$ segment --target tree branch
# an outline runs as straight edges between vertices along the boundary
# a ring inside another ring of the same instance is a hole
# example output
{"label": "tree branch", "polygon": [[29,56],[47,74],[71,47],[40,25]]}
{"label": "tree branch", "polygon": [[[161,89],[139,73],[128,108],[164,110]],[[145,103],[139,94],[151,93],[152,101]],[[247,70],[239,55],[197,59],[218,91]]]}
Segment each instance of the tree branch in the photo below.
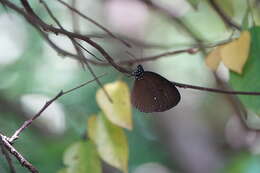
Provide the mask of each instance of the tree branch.
{"label": "tree branch", "polygon": [[[112,100],[108,93],[105,89],[102,84],[96,76],[96,73],[95,75],[94,71],[87,61],[85,62],[87,63],[85,63],[89,71],[93,76],[93,77],[97,79],[96,81],[97,83],[102,89],[106,95],[108,99],[109,99],[111,103],[112,101]],[[50,16],[60,28],[60,29],[65,30],[58,20],[51,11],[47,4],[46,4],[44,0],[39,0],[43,5],[47,11]],[[75,50],[76,48],[77,53],[80,58],[80,60],[82,60],[86,59],[79,46],[78,45],[77,41],[73,38],[69,36],[68,37],[71,41],[74,46]]]}
{"label": "tree branch", "polygon": [[94,20],[83,14],[83,13],[72,7],[68,4],[65,2],[61,0],[55,0],[57,1],[61,3],[61,4],[65,6],[69,9],[83,18],[89,21],[100,28],[101,29],[106,32],[113,38],[120,41],[122,43],[128,47],[131,47],[131,45],[127,42],[119,37],[118,38],[115,34],[114,35],[111,31],[100,24],[98,23]]}
{"label": "tree branch", "polygon": [[16,173],[15,168],[13,164],[12,160],[8,152],[7,151],[3,141],[1,137],[0,139],[0,144],[1,150],[9,166],[10,172],[11,173]]}
{"label": "tree branch", "polygon": [[71,92],[84,86],[94,81],[96,81],[97,78],[100,78],[104,76],[106,74],[103,74],[99,76],[98,77],[84,83],[78,86],[67,91],[62,91],[62,90],[53,98],[45,103],[45,105],[40,109],[38,113],[37,113],[30,119],[25,121],[19,129],[15,131],[15,133],[7,140],[11,143],[12,143],[17,139],[19,138],[20,133],[30,126],[31,123],[40,116],[42,112],[43,112],[56,100],[60,97]]}
{"label": "tree branch", "polygon": [[[89,38],[83,35],[60,29],[53,26],[47,24],[41,20],[37,17],[37,19],[34,15],[30,15],[24,12],[23,9],[22,9],[18,7],[14,4],[7,0],[0,0],[1,1],[7,6],[20,14],[25,17],[26,20],[35,27],[37,28],[38,26],[42,27],[44,31],[52,32],[53,33],[57,35],[58,34],[66,35],[67,36],[84,41],[89,44],[100,52],[109,63],[117,70],[122,73],[132,74],[130,73],[132,72],[122,67],[115,63],[112,57],[104,50],[102,46],[101,46],[97,43],[93,41]],[[24,0],[22,1],[26,1],[26,2],[28,1]]]}
{"label": "tree branch", "polygon": [[216,0],[209,0],[209,2],[212,7],[217,13],[221,18],[227,26],[229,26],[233,28],[235,28],[240,31],[242,30],[241,26],[240,26],[230,19],[225,13],[218,5],[215,1]]}
{"label": "tree branch", "polygon": [[15,156],[22,166],[26,167],[31,173],[39,173],[39,171],[28,161],[11,145],[7,137],[0,133],[0,137],[2,141],[2,142],[5,147],[11,154]]}
{"label": "tree branch", "polygon": [[[66,91],[61,91],[52,99],[46,102],[44,106],[40,109],[38,113],[37,113],[30,119],[24,122],[20,128],[15,131],[15,132],[10,138],[0,133],[0,143],[2,140],[2,145],[13,155],[14,155],[21,165],[27,168],[32,173],[38,173],[39,171],[28,161],[15,149],[12,145],[16,139],[18,139],[21,133],[32,124],[32,122],[40,116],[42,112],[43,112],[56,100],[60,97],[62,96],[78,89],[96,80],[96,77],[95,79],[88,81],[80,85]],[[106,74],[101,74],[103,75],[98,76],[98,78],[102,77]]]}
{"label": "tree branch", "polygon": [[223,90],[214,88],[210,88],[197,86],[186,84],[176,82],[172,82],[172,84],[178,87],[183,88],[188,88],[198,90],[212,92],[222,94],[240,95],[244,95],[259,96],[260,94],[260,92],[253,92],[241,91]]}

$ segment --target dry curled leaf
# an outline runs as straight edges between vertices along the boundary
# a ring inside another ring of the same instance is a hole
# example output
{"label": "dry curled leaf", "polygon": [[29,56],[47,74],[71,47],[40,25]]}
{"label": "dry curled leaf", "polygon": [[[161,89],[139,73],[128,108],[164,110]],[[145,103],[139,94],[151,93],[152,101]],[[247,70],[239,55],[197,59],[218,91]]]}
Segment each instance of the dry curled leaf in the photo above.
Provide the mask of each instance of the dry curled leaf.
{"label": "dry curled leaf", "polygon": [[208,56],[206,58],[206,62],[207,66],[211,68],[211,69],[216,71],[219,65],[219,64],[221,61],[220,55],[220,51],[221,47],[218,47],[216,48],[210,52]]}
{"label": "dry curled leaf", "polygon": [[243,68],[247,60],[249,55],[250,45],[250,41],[251,41],[250,37],[250,33],[247,31],[243,31],[238,39],[226,44],[222,46],[220,53],[221,54],[221,58],[224,64],[231,70],[240,74],[242,74]]}
{"label": "dry curled leaf", "polygon": [[222,61],[227,68],[237,73],[242,74],[244,65],[245,65],[249,56],[251,38],[250,37],[250,33],[247,31],[243,31],[240,37],[239,38],[224,45],[219,46],[212,50],[206,58],[206,62],[207,66],[211,68],[212,70],[216,70],[218,67],[220,62]]}

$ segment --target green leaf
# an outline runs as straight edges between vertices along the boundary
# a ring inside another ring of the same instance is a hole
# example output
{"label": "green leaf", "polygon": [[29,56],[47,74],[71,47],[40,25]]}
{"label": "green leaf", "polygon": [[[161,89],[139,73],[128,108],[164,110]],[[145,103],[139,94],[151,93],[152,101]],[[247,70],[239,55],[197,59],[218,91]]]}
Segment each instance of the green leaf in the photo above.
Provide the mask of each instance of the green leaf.
{"label": "green leaf", "polygon": [[242,20],[242,28],[245,29],[249,29],[249,19],[250,11],[250,7],[248,6],[244,16]]}
{"label": "green leaf", "polygon": [[260,157],[257,155],[252,155],[248,153],[242,153],[233,159],[226,169],[225,173],[256,173],[260,172],[260,167],[259,163],[260,161]]}
{"label": "green leaf", "polygon": [[[251,45],[249,57],[244,67],[244,69],[243,74],[240,75],[233,72],[231,72],[230,79],[230,83],[234,90],[247,91],[260,91],[260,76],[259,78],[260,70],[260,27],[254,27],[250,29],[251,37]],[[260,97],[258,96],[251,96],[239,95],[238,97],[240,98],[242,102],[246,107],[248,109],[251,111],[255,112],[259,117],[260,109]],[[260,128],[260,123],[259,126]]]}
{"label": "green leaf", "polygon": [[64,164],[67,166],[66,173],[101,173],[101,164],[94,144],[90,141],[80,141],[75,143],[67,149],[64,155],[63,160]]}
{"label": "green leaf", "polygon": [[65,168],[63,168],[61,169],[56,173],[67,173],[67,169]]}
{"label": "green leaf", "polygon": [[118,81],[104,85],[105,90],[107,91],[113,102],[109,101],[109,100],[102,89],[98,89],[96,96],[97,102],[100,107],[105,114],[105,115],[112,123],[124,128],[126,128],[130,130],[132,129],[132,115],[131,111],[130,94],[127,84],[122,81]]}
{"label": "green leaf", "polygon": [[98,152],[101,158],[106,162],[112,166],[121,170],[125,173],[129,172],[128,171],[128,155],[129,155],[127,139],[125,134],[124,133],[123,129],[113,124],[109,121],[106,118],[103,113],[102,114],[101,112],[96,120],[96,126],[92,126],[96,128],[95,133],[94,140],[96,144]]}

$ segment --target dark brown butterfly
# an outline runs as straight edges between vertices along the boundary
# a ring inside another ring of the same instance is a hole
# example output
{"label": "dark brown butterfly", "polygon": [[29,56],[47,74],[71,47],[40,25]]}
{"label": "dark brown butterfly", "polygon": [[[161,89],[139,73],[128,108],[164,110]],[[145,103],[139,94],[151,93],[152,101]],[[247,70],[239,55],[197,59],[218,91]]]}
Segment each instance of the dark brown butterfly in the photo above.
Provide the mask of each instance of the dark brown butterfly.
{"label": "dark brown butterfly", "polygon": [[131,95],[131,99],[132,105],[142,112],[150,113],[153,112],[162,112],[170,109],[175,106],[179,103],[181,97],[180,94],[174,84],[158,74],[148,71],[144,71],[143,67],[141,65],[137,65],[137,70],[132,73],[133,76],[135,76],[135,80]]}

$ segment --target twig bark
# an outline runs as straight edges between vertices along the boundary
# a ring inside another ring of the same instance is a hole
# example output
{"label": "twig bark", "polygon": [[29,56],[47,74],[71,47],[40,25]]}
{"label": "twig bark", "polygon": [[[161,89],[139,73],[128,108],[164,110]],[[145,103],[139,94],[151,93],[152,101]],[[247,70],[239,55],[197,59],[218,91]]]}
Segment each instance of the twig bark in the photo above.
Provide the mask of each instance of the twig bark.
{"label": "twig bark", "polygon": [[[47,24],[41,20],[37,17],[36,19],[34,15],[28,15],[28,14],[24,12],[24,10],[17,6],[13,3],[7,0],[0,0],[2,2],[7,6],[22,15],[32,26],[36,27],[36,28],[40,26],[43,30],[47,32],[51,32],[57,35],[58,34],[60,34],[84,41],[89,44],[100,52],[107,61],[117,70],[122,73],[132,74],[130,73],[132,72],[123,67],[115,63],[114,59],[108,54],[104,48],[94,41],[87,37],[83,35],[60,29],[48,24]],[[24,2],[26,1],[24,0],[23,0]]]}
{"label": "twig bark", "polygon": [[[21,165],[27,168],[32,173],[38,173],[39,171],[28,161],[12,146],[12,145],[16,139],[17,140],[22,132],[32,124],[34,120],[38,118],[41,114],[43,112],[55,101],[60,97],[71,92],[80,88],[96,80],[96,77],[95,79],[88,81],[78,86],[73,88],[66,91],[61,91],[53,98],[45,103],[45,105],[40,109],[38,113],[37,113],[30,119],[25,121],[20,128],[16,130],[14,134],[10,137],[8,137],[0,133],[0,140],[2,141],[2,145],[13,155],[14,155]],[[98,78],[103,77],[105,74],[98,76]]]}
{"label": "twig bark", "polygon": [[[23,131],[30,126],[32,122],[40,116],[42,112],[43,112],[55,101],[60,97],[71,92],[84,86],[94,81],[96,81],[96,77],[95,79],[88,81],[78,86],[67,91],[62,91],[62,90],[53,98],[45,103],[45,105],[30,119],[25,121],[19,129],[15,131],[15,133],[7,140],[11,143],[12,143],[17,139],[18,139],[22,131]],[[103,77],[105,74],[98,76],[97,78]]]}
{"label": "twig bark", "polygon": [[116,36],[116,35],[111,32],[111,31],[100,24],[98,23],[94,20],[83,14],[83,13],[76,9],[72,7],[68,4],[65,2],[61,0],[55,0],[57,1],[61,3],[61,4],[65,6],[73,12],[77,14],[83,18],[89,21],[100,28],[101,29],[106,32],[113,38],[120,41],[121,42],[128,47],[131,47],[131,45],[127,42],[121,38]]}
{"label": "twig bark", "polygon": [[25,167],[32,173],[39,173],[39,171],[28,161],[12,146],[8,138],[2,134],[0,132],[0,137],[4,146],[12,155],[16,157],[16,158],[20,163],[21,165]]}
{"label": "twig bark", "polygon": [[198,90],[204,91],[217,93],[222,94],[238,95],[242,95],[259,96],[260,94],[260,92],[255,92],[239,91],[225,90],[213,88],[210,88],[198,86],[186,84],[176,82],[172,82],[173,84],[174,85],[181,88],[186,88]]}
{"label": "twig bark", "polygon": [[[116,69],[121,72],[130,74],[132,72],[118,65],[128,65],[137,64],[143,62],[151,61],[156,60],[160,58],[181,53],[189,53],[192,48],[186,49],[188,51],[182,50],[184,51],[180,50],[175,51],[167,52],[153,56],[150,56],[133,60],[134,59],[119,61],[114,61],[106,51],[100,46],[93,41],[86,35],[82,35],[78,33],[75,33],[56,28],[44,23],[45,22],[40,22],[39,19],[32,19],[32,17],[27,14],[20,8],[14,4],[9,1],[5,0],[0,0],[0,1],[8,7],[14,10],[26,18],[29,23],[35,27],[35,28],[53,49],[58,52],[58,54],[65,56],[68,56],[84,62],[86,65],[86,63],[90,63],[94,65],[105,66],[111,65]],[[39,24],[45,31],[50,31],[57,34],[60,33],[67,36],[70,36],[77,39],[88,42],[89,41],[91,45],[97,49],[103,55],[107,61],[108,62],[100,62],[93,60],[85,58],[83,59],[79,55],[75,54],[74,54],[63,49],[58,46],[52,41],[49,38],[47,34],[43,30],[38,27]],[[213,47],[218,45],[218,43],[214,45],[204,45],[200,42],[196,47],[200,49],[198,50],[200,51],[202,47],[204,49],[209,47]],[[166,13],[165,15],[169,15],[171,14]],[[163,8],[159,10],[163,11]],[[36,20],[37,22],[34,21]]]}
{"label": "twig bark", "polygon": [[11,173],[16,173],[15,168],[14,166],[11,158],[4,145],[4,141],[3,143],[2,138],[0,138],[0,144],[1,150],[9,166],[10,172]]}
{"label": "twig bark", "polygon": [[[105,89],[102,84],[96,76],[96,73],[95,75],[94,71],[87,61],[85,63],[89,71],[93,76],[93,77],[97,79],[96,81],[97,83],[102,89],[110,101],[112,102],[112,100],[108,93]],[[61,29],[65,31],[65,30],[61,24],[51,11],[47,4],[46,4],[44,0],[39,0],[43,5],[50,16],[60,28]],[[74,46],[75,50],[76,48],[77,53],[80,58],[80,60],[82,60],[86,59],[78,44],[79,44],[73,37],[69,36],[68,37],[71,41]]]}

